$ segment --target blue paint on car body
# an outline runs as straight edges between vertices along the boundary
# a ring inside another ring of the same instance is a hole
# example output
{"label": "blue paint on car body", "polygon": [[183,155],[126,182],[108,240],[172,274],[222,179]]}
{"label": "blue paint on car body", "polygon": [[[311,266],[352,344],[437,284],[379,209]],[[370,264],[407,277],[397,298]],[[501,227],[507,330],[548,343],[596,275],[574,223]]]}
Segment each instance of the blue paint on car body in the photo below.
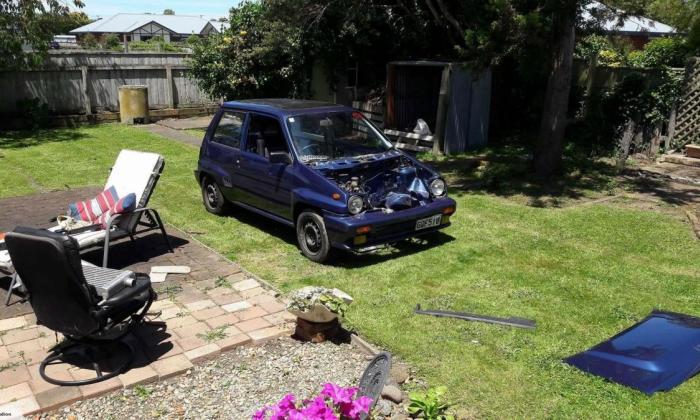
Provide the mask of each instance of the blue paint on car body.
{"label": "blue paint on car body", "polygon": [[[320,102],[286,99],[262,99],[225,102],[213,118],[202,143],[196,177],[199,183],[208,176],[218,183],[226,200],[293,227],[301,210],[309,209],[322,215],[332,247],[350,250],[358,250],[438,230],[449,225],[449,217],[456,209],[456,203],[446,193],[434,197],[429,191],[430,183],[440,178],[440,174],[414,157],[394,148],[379,130],[360,114],[348,107]],[[384,196],[392,191],[412,195],[412,207],[395,211],[385,206]],[[347,201],[354,195],[360,196],[365,206],[360,214],[351,214]],[[439,215],[446,216],[437,224],[426,223],[427,228],[416,231],[416,220]],[[357,229],[371,225],[363,242],[356,240]],[[370,203],[369,195],[375,193]]]}
{"label": "blue paint on car body", "polygon": [[659,391],[668,391],[700,372],[700,318],[678,313],[655,310],[643,320],[608,340],[597,345],[588,350],[565,359],[565,362],[584,371],[636,389],[649,395]]}

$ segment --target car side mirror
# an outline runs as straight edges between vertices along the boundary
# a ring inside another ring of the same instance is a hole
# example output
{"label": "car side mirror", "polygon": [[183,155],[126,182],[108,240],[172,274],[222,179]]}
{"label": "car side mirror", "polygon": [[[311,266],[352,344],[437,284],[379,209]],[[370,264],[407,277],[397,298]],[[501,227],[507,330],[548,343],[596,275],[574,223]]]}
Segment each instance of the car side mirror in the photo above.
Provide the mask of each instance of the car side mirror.
{"label": "car side mirror", "polygon": [[290,157],[289,153],[285,152],[270,152],[269,160],[271,164],[280,164],[287,165],[292,163],[291,157]]}

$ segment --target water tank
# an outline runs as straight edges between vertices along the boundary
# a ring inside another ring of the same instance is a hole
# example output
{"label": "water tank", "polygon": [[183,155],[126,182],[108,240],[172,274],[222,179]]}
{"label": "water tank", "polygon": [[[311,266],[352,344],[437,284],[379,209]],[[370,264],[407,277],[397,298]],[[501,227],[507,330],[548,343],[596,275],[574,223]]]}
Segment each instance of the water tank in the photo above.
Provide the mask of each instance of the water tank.
{"label": "water tank", "polygon": [[149,123],[148,100],[148,88],[144,85],[124,85],[119,87],[119,99],[120,119],[122,123],[131,124]]}

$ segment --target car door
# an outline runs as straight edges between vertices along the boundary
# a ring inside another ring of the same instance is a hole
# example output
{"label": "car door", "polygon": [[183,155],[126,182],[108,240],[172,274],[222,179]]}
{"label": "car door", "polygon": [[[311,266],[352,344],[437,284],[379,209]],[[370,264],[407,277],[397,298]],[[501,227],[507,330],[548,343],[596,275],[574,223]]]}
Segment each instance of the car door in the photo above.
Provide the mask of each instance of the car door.
{"label": "car door", "polygon": [[[255,113],[250,113],[244,144],[242,148],[234,182],[235,188],[244,203],[286,219],[291,220],[291,157],[287,140],[279,120],[273,117]],[[271,163],[269,156],[285,152],[290,159],[290,163]]]}
{"label": "car door", "polygon": [[238,110],[226,109],[222,109],[219,114],[215,117],[217,120],[212,130],[207,133],[207,141],[206,154],[209,161],[214,163],[216,169],[214,175],[225,197],[231,201],[235,201],[237,197],[233,181],[237,167],[237,163],[240,157],[241,149],[242,137],[247,116],[246,112]]}

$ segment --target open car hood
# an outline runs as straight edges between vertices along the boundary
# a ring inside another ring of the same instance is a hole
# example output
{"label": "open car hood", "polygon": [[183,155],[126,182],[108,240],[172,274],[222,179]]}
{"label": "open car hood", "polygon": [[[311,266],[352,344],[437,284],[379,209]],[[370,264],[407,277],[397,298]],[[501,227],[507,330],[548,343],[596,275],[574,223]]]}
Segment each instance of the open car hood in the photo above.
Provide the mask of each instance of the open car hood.
{"label": "open car hood", "polygon": [[637,324],[588,350],[565,359],[565,362],[587,372],[636,389],[647,394],[671,389],[698,373],[700,369],[700,318],[677,313],[654,310],[651,314]]}

